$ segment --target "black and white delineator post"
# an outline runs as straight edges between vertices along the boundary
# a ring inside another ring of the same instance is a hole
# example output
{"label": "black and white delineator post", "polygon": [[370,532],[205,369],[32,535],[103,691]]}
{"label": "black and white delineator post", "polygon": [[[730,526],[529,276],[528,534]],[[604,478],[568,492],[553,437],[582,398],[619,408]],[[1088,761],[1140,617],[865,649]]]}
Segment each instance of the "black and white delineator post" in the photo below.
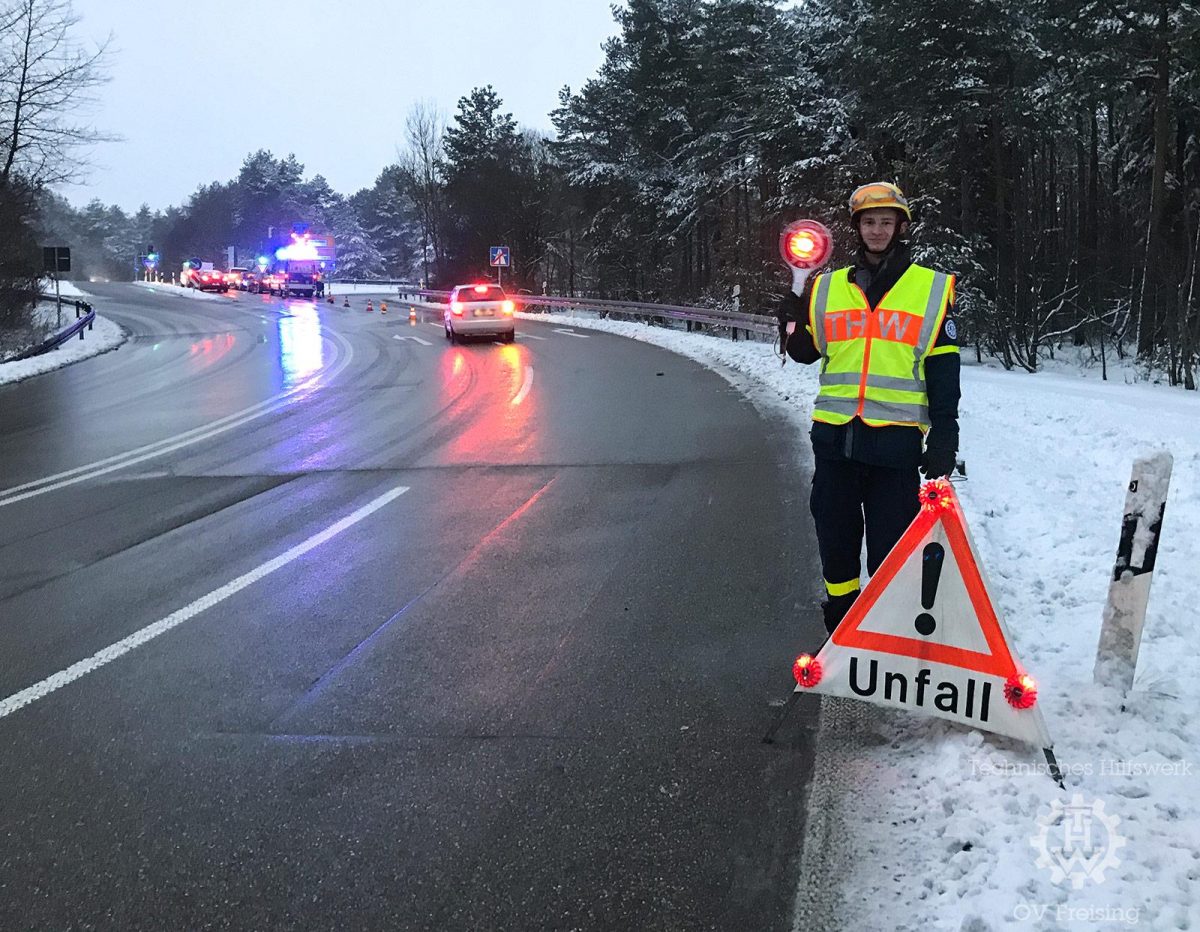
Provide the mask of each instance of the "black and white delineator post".
{"label": "black and white delineator post", "polygon": [[1095,663],[1094,678],[1098,684],[1116,686],[1127,692],[1132,687],[1161,531],[1173,462],[1171,454],[1165,450],[1135,461],[1127,494],[1121,531]]}

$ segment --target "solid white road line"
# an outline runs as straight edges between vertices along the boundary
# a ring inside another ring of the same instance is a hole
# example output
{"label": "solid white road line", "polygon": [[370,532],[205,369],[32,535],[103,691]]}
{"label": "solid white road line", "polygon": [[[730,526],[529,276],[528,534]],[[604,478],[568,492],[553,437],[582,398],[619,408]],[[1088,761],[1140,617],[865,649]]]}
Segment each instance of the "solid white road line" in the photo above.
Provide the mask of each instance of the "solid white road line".
{"label": "solid white road line", "polygon": [[555,332],[580,338],[588,338],[587,335],[577,333],[570,329],[566,328],[553,328]]}
{"label": "solid white road line", "polygon": [[400,335],[398,334],[393,336],[393,339],[400,341],[410,340],[415,342],[424,346],[432,346],[432,343],[416,336],[408,335]]}
{"label": "solid white road line", "polygon": [[0,508],[11,504],[103,475],[202,441],[282,408],[293,396],[314,389],[320,382],[331,380],[348,367],[353,358],[353,350],[349,343],[332,332],[330,336],[343,344],[345,354],[333,370],[320,373],[290,389],[240,411],[176,435],[110,457],[10,488],[0,490]]}
{"label": "solid white road line", "polygon": [[223,601],[331,539],[408,491],[408,487],[396,487],[280,555],[167,616],[57,673],[0,701],[0,718],[5,717],[111,662]]}
{"label": "solid white road line", "polygon": [[524,379],[521,388],[511,401],[511,405],[519,405],[525,398],[531,389],[533,383],[534,373],[532,366],[526,366]]}

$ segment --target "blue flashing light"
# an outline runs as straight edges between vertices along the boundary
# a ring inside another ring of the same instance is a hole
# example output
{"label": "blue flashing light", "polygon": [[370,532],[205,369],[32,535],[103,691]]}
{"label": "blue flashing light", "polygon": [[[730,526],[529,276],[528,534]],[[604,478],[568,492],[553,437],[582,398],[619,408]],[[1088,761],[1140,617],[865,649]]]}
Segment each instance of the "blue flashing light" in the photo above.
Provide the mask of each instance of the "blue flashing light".
{"label": "blue flashing light", "polygon": [[314,243],[306,237],[302,239],[297,238],[291,243],[276,250],[276,258],[282,261],[317,261],[319,257]]}

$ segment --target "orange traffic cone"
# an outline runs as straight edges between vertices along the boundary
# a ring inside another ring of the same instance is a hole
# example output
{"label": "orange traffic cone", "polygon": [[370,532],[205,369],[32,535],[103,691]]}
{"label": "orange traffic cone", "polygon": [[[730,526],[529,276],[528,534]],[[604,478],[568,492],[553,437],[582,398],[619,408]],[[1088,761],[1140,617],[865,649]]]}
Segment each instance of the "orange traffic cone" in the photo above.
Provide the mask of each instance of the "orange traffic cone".
{"label": "orange traffic cone", "polygon": [[327,303],[332,304],[335,302],[334,296],[331,292],[327,294]]}
{"label": "orange traffic cone", "polygon": [[415,320],[417,316],[416,309],[413,307],[409,307],[409,320]]}
{"label": "orange traffic cone", "polygon": [[387,314],[387,306],[386,301],[381,301],[380,310],[380,314]]}
{"label": "orange traffic cone", "polygon": [[366,311],[371,312],[374,310],[373,305],[371,299],[368,299],[366,307]]}
{"label": "orange traffic cone", "polygon": [[342,306],[345,308],[349,308],[351,306],[349,300],[348,293],[344,298],[344,302]]}

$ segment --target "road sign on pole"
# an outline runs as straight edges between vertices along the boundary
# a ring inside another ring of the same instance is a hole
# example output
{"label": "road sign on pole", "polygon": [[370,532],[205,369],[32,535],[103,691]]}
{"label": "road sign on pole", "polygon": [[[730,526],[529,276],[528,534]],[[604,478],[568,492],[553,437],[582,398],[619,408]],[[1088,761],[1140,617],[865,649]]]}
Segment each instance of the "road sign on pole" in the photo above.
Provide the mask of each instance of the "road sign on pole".
{"label": "road sign on pole", "polygon": [[497,268],[498,278],[498,284],[502,284],[502,269],[510,266],[510,248],[507,246],[491,246],[489,252],[489,259],[490,265]]}
{"label": "road sign on pole", "polygon": [[43,247],[43,270],[47,272],[62,273],[71,271],[70,252],[70,247]]}
{"label": "road sign on pole", "polygon": [[70,251],[69,247],[43,247],[43,272],[52,273],[55,284],[58,324],[61,329],[61,297],[59,283],[61,273],[71,272]]}

